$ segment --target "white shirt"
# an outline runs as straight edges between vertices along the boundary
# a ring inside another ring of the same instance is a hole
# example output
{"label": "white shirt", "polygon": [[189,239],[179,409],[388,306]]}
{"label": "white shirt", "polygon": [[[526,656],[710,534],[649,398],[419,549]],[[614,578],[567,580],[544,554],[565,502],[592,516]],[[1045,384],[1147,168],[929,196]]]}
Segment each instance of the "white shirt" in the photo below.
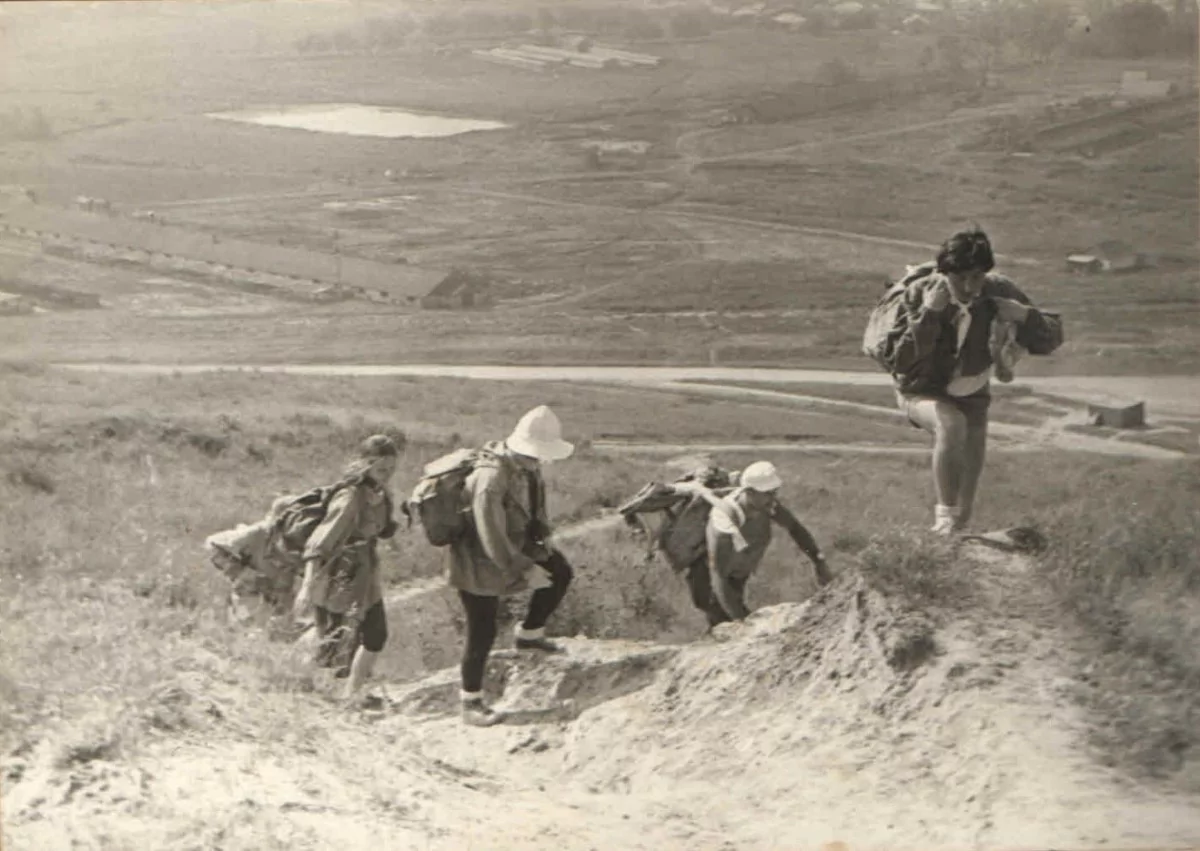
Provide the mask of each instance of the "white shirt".
{"label": "white shirt", "polygon": [[[961,357],[958,357],[952,378],[947,386],[947,393],[952,396],[963,397],[971,395],[982,389],[988,384],[993,370],[991,366],[978,375],[966,376],[961,375],[962,364]],[[969,303],[958,300],[950,288],[952,302],[959,308],[955,318],[957,335],[956,354],[960,354],[973,320]]]}

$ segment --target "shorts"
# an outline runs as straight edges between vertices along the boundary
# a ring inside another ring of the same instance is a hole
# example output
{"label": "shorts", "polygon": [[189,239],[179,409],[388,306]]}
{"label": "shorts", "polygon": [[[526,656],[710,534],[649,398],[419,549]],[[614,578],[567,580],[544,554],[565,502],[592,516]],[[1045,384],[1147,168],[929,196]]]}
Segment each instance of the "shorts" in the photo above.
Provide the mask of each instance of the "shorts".
{"label": "shorts", "polygon": [[958,408],[970,422],[987,419],[992,396],[987,387],[968,396],[958,397],[947,395],[921,394],[906,395],[897,390],[895,392],[898,407],[904,414],[911,426],[918,429],[922,428],[913,418],[911,414],[911,404],[916,401],[923,400],[932,400],[948,402]]}

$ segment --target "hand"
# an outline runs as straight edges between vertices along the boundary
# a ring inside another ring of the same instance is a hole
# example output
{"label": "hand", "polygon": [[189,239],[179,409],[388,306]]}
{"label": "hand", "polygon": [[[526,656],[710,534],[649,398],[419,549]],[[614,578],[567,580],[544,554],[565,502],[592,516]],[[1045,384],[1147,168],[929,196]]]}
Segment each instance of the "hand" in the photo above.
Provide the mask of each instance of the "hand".
{"label": "hand", "polygon": [[991,298],[997,309],[998,318],[1006,322],[1024,322],[1028,315],[1029,306],[1012,299],[997,296]]}
{"label": "hand", "polygon": [[938,280],[932,286],[925,290],[923,297],[923,303],[926,309],[935,312],[944,310],[950,304],[951,296],[948,284],[943,280]]}
{"label": "hand", "polygon": [[824,559],[819,557],[814,562],[814,566],[817,582],[819,586],[826,586],[832,579],[832,575],[827,563]]}
{"label": "hand", "polygon": [[297,620],[302,620],[308,615],[312,605],[312,588],[310,582],[303,582],[297,592],[293,605],[293,617]]}
{"label": "hand", "polygon": [[525,577],[529,589],[535,591],[545,588],[551,587],[553,585],[550,572],[537,563],[533,563],[525,572]]}

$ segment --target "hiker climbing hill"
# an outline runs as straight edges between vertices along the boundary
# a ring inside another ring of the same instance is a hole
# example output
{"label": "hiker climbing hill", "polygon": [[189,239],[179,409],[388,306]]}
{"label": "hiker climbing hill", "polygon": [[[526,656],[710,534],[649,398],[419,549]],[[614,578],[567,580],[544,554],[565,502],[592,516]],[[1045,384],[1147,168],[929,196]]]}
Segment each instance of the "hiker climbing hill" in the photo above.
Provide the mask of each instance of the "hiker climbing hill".
{"label": "hiker climbing hill", "polygon": [[322,520],[308,537],[303,550],[304,576],[294,604],[299,616],[312,606],[319,640],[317,663],[329,667],[350,658],[346,696],[353,696],[369,676],[388,639],[376,542],[395,533],[396,525],[392,515],[393,503],[386,486],[395,470],[397,450],[393,442],[383,434],[366,438],[329,498]]}
{"label": "hiker climbing hill", "polygon": [[1064,342],[1060,316],[1038,309],[1012,280],[992,272],[995,262],[990,240],[982,230],[976,228],[956,233],[944,242],[934,261],[911,267],[906,275],[890,287],[870,315],[863,339],[863,352],[892,375],[898,404],[913,426],[927,431],[934,439],[932,463],[936,499],[933,532],[949,535],[966,527],[970,521],[986,453],[991,377],[1010,381],[1016,358],[1025,353],[1042,356],[1051,354]]}
{"label": "hiker climbing hill", "polygon": [[462,450],[428,464],[425,478],[417,484],[404,510],[418,517],[431,544],[445,547],[448,582],[456,589],[466,615],[466,641],[460,669],[463,721],[474,726],[489,726],[503,720],[483,699],[483,680],[488,657],[495,642],[500,598],[533,590],[525,618],[516,626],[516,649],[556,653],[561,648],[545,637],[546,623],[562,601],[573,577],[573,569],[562,552],[548,544],[552,531],[548,520],[542,464],[569,458],[575,446],[562,439],[561,424],[552,410],[543,404],[525,413],[505,440],[489,442],[478,450]]}
{"label": "hiker climbing hill", "polygon": [[230,600],[235,618],[244,623],[266,621],[273,636],[292,638],[312,614],[318,644],[314,659],[320,667],[334,668],[337,677],[349,677],[344,694],[350,698],[363,686],[388,638],[376,542],[392,537],[396,529],[388,483],[395,470],[398,449],[387,435],[374,435],[365,439],[336,482],[300,494],[278,497],[264,519],[210,535],[204,542],[212,563],[231,583]]}
{"label": "hiker climbing hill", "polygon": [[830,582],[831,572],[812,534],[777,497],[783,483],[773,463],[758,460],[739,473],[730,473],[715,467],[706,467],[686,475],[674,484],[652,483],[617,509],[630,525],[641,523],[640,514],[658,512],[666,514],[654,541],[677,572],[684,573],[694,606],[706,615],[710,628],[726,621],[744,619],[750,612],[744,599],[747,582],[756,572],[771,541],[773,524],[781,525],[813,565],[819,585]]}

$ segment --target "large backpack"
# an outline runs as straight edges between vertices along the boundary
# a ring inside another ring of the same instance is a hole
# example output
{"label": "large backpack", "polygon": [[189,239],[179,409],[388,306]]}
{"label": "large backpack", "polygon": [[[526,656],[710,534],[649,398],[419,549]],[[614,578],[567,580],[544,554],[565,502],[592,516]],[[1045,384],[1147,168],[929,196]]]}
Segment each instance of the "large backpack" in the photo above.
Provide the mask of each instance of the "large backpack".
{"label": "large backpack", "polygon": [[480,457],[480,451],[475,449],[460,449],[432,461],[424,468],[422,477],[415,486],[409,499],[401,508],[411,523],[414,518],[419,521],[429,542],[436,547],[448,546],[461,538],[469,529],[468,507],[463,502],[463,489],[466,481]]}
{"label": "large backpack", "polygon": [[889,285],[869,314],[862,342],[862,352],[890,374],[895,374],[898,370],[895,358],[895,344],[903,335],[907,328],[905,296],[910,283],[933,272],[935,268],[932,263],[910,268],[902,279]]}
{"label": "large backpack", "polygon": [[332,485],[317,487],[292,498],[277,511],[272,530],[287,552],[297,554],[303,552],[309,537],[325,518],[330,502],[335,494],[343,488],[356,483],[355,481],[342,481]]}
{"label": "large backpack", "polygon": [[[679,494],[669,487],[652,481],[619,507],[618,511],[629,525],[635,525],[634,515],[662,512],[662,521],[657,532],[652,533],[651,551],[648,556],[655,550],[661,552],[672,569],[678,572],[688,569],[697,559],[704,556],[706,549],[706,526],[712,507],[704,498]],[[721,495],[731,491],[737,475],[717,467],[690,472],[674,480],[674,483],[697,481]]]}

